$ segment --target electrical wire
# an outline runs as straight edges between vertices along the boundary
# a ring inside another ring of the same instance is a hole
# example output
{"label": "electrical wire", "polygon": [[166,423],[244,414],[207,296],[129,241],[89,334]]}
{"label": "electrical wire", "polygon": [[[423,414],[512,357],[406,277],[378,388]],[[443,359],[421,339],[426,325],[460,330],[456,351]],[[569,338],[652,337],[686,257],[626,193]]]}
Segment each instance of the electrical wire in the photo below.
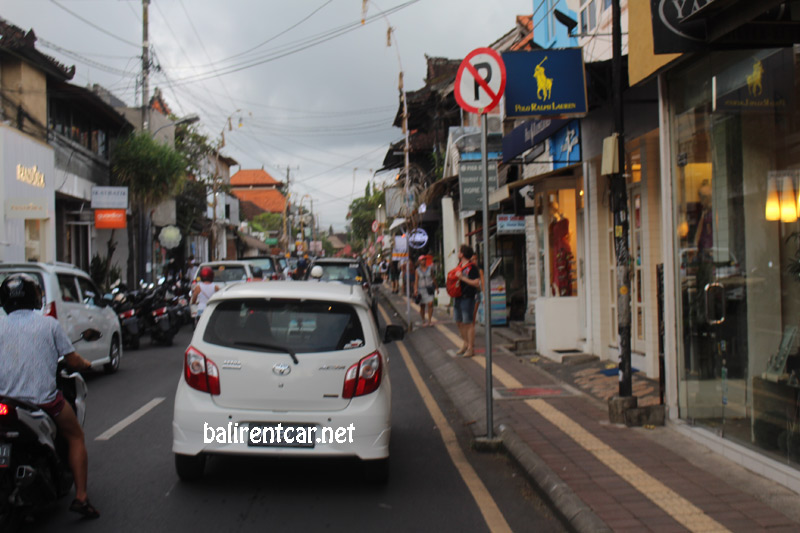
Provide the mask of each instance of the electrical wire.
{"label": "electrical wire", "polygon": [[[363,24],[358,21],[337,29],[308,39],[293,48],[289,48],[268,54],[256,60],[232,65],[212,74],[207,73],[200,76],[189,76],[175,80],[176,86],[180,86],[189,83],[193,83],[249,69],[305,50],[334,39],[360,28]],[[367,18],[364,24],[372,23],[380,17],[396,12],[420,1],[421,0],[410,0],[405,3],[394,7],[389,10]]]}
{"label": "electrical wire", "polygon": [[95,24],[87,19],[60,4],[54,0],[50,0],[50,2],[79,20],[99,31],[123,43],[139,48],[141,48],[141,44],[135,43],[124,39]]}

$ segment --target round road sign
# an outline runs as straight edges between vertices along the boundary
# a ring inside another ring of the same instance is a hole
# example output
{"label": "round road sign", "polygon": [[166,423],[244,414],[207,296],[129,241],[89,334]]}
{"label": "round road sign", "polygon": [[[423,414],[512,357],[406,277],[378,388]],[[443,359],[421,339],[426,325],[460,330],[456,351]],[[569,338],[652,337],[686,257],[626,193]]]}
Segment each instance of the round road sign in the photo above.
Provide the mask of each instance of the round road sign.
{"label": "round road sign", "polygon": [[454,90],[457,102],[464,110],[473,113],[483,114],[489,112],[499,103],[504,91],[506,82],[506,73],[504,64],[499,54],[490,48],[478,48],[469,53],[460,65],[457,72]]}
{"label": "round road sign", "polygon": [[371,226],[372,231],[373,233],[377,233],[379,229],[379,222],[376,220],[374,220]]}

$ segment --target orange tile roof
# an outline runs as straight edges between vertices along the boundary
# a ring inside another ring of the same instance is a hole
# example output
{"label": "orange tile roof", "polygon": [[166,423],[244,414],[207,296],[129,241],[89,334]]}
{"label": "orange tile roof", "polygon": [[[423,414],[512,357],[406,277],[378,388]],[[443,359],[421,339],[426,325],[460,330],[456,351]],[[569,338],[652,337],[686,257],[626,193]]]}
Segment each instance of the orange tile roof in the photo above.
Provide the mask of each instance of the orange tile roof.
{"label": "orange tile roof", "polygon": [[522,39],[511,46],[511,51],[518,51],[532,48],[534,28],[533,25],[533,15],[517,15],[516,21],[519,28],[528,30],[528,32]]}
{"label": "orange tile roof", "polygon": [[249,220],[261,212],[283,213],[286,201],[286,199],[277,189],[248,189],[244,190],[233,190],[232,194],[240,200],[240,210],[243,218]]}
{"label": "orange tile roof", "polygon": [[263,169],[242,169],[235,173],[231,178],[231,186],[250,186],[281,185],[281,182],[277,181],[268,173]]}

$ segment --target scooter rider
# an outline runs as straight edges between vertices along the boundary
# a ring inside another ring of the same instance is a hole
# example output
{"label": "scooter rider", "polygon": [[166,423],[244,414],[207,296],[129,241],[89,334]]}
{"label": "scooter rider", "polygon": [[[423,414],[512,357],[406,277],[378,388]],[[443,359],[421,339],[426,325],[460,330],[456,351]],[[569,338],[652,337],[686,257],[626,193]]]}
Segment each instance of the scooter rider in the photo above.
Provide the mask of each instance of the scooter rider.
{"label": "scooter rider", "polygon": [[68,462],[74,478],[75,488],[75,498],[70,506],[70,510],[89,518],[96,518],[101,515],[90,502],[87,495],[88,457],[82,428],[72,407],[56,387],[56,375],[59,356],[63,355],[68,368],[80,370],[89,370],[91,363],[76,353],[69,338],[56,319],[38,314],[34,311],[42,307],[42,291],[35,278],[27,274],[18,273],[8,276],[0,285],[0,302],[8,316],[0,321],[0,383],[0,395],[16,398],[38,405],[54,419],[59,433],[68,443]]}

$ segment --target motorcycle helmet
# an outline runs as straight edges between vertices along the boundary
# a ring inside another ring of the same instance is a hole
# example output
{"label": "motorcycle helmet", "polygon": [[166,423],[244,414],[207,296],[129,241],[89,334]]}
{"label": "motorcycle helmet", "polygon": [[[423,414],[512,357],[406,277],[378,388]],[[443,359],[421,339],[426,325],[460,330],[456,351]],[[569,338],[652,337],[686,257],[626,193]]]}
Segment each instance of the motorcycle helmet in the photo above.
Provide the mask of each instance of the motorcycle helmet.
{"label": "motorcycle helmet", "polygon": [[322,278],[324,272],[322,267],[320,265],[316,265],[311,269],[310,273],[310,277],[318,280]]}
{"label": "motorcycle helmet", "polygon": [[200,276],[201,281],[208,282],[212,282],[214,279],[214,273],[211,267],[206,266],[201,269],[199,273],[199,278]]}
{"label": "motorcycle helmet", "polygon": [[0,286],[0,301],[4,310],[7,314],[20,309],[38,309],[42,307],[42,292],[39,284],[34,277],[23,273],[12,274],[5,279]]}
{"label": "motorcycle helmet", "polygon": [[306,260],[304,259],[300,259],[297,264],[297,267],[303,270],[304,270],[307,268],[308,264]]}

